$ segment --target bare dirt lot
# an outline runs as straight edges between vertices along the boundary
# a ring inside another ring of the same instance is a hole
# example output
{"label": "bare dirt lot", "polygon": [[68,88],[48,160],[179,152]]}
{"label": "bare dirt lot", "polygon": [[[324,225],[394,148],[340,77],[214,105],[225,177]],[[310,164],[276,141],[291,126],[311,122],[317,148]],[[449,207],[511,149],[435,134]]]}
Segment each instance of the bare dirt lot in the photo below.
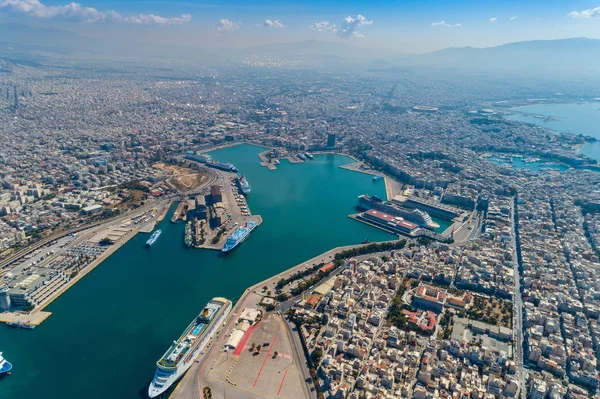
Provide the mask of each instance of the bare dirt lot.
{"label": "bare dirt lot", "polygon": [[160,162],[154,164],[153,167],[171,175],[170,182],[181,192],[187,192],[197,188],[208,180],[208,173],[174,165],[165,164]]}

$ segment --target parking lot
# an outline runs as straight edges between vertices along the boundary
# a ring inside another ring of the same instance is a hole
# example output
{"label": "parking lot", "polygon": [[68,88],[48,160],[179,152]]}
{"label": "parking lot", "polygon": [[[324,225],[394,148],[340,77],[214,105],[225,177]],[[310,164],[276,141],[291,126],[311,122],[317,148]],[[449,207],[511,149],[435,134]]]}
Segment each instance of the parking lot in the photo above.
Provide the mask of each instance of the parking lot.
{"label": "parking lot", "polygon": [[[222,396],[245,398],[287,398],[291,399],[302,398],[306,396],[302,385],[303,381],[298,369],[298,364],[288,337],[284,323],[280,316],[274,313],[269,313],[252,332],[239,356],[235,356],[232,352],[222,352],[215,360],[206,377],[207,385],[214,386],[213,397],[218,399]],[[261,346],[260,350],[252,349],[253,344]]]}

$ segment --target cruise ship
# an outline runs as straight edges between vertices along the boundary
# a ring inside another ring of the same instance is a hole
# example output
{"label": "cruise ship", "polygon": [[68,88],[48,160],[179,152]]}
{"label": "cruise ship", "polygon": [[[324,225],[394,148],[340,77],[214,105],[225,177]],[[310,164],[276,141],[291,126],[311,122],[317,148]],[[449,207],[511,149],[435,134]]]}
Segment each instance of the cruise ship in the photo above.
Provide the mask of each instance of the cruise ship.
{"label": "cruise ship", "polygon": [[222,248],[222,252],[229,252],[245,240],[248,236],[259,224],[255,222],[250,221],[239,228],[227,238],[226,242]]}
{"label": "cruise ship", "polygon": [[215,297],[209,302],[195,319],[190,324],[179,338],[171,346],[157,362],[157,368],[153,379],[148,390],[148,395],[151,399],[163,393],[181,377],[201,354],[218,329],[222,324],[232,308],[232,303],[227,299],[219,297]]}
{"label": "cruise ship", "polygon": [[2,357],[2,352],[0,352],[0,375],[5,374],[10,372],[12,368],[12,364]]}
{"label": "cruise ship", "polygon": [[155,231],[151,236],[146,242],[146,244],[149,248],[150,247],[155,244],[155,243],[158,239],[160,236],[162,232],[162,230],[158,229],[160,230]]}
{"label": "cruise ship", "polygon": [[237,181],[241,190],[243,194],[248,195],[251,191],[251,187],[247,180],[246,180],[245,176],[238,173],[237,176]]}
{"label": "cruise ship", "polygon": [[410,209],[404,208],[383,200],[376,196],[365,195],[358,196],[358,208],[366,210],[374,209],[390,215],[400,217],[409,222],[414,223],[421,227],[434,230],[440,227],[437,223],[433,221],[428,213],[418,209]]}

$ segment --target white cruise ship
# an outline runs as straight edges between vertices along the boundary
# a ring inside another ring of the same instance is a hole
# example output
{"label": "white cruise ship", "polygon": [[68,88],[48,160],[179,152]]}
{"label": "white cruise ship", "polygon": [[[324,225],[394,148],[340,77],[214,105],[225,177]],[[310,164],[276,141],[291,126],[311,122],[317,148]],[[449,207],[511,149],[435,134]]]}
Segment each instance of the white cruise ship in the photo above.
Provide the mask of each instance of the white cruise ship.
{"label": "white cruise ship", "polygon": [[153,398],[163,393],[181,377],[190,367],[199,356],[232,309],[232,303],[228,299],[217,297],[212,299],[186,329],[178,340],[174,342],[164,355],[158,360],[155,375],[149,387],[148,392],[149,397]]}

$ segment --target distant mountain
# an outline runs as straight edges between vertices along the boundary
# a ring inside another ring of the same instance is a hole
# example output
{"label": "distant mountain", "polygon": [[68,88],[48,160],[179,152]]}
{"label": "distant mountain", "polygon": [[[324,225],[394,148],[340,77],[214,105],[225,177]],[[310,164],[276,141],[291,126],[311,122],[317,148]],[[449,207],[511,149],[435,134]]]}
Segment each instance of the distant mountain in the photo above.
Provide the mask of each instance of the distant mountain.
{"label": "distant mountain", "polygon": [[565,71],[580,70],[598,70],[600,66],[600,40],[585,38],[571,38],[567,39],[524,41],[494,47],[482,48],[465,47],[461,48],[449,48],[420,55],[412,58],[412,62],[420,64],[457,67],[505,69],[512,70],[517,69],[540,68],[544,70],[561,70]]}

